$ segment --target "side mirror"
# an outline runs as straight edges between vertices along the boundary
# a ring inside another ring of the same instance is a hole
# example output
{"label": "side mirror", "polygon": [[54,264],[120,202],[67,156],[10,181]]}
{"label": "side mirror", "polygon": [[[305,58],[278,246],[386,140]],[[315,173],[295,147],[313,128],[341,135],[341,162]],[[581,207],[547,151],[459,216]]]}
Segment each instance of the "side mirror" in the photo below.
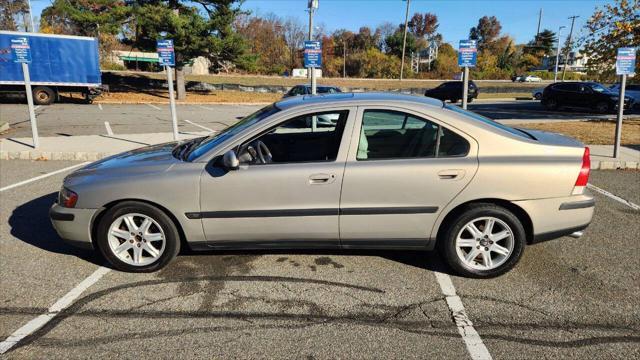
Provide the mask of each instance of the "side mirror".
{"label": "side mirror", "polygon": [[222,160],[224,167],[228,169],[229,170],[236,170],[238,169],[240,164],[237,156],[234,150],[229,150],[223,155],[223,159]]}

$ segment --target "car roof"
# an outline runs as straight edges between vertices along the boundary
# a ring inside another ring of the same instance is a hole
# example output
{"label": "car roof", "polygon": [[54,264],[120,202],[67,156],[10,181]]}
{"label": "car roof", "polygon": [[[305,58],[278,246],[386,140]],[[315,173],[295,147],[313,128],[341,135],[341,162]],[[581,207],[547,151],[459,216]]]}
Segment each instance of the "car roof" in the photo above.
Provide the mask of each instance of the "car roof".
{"label": "car roof", "polygon": [[377,102],[388,104],[402,102],[409,102],[415,104],[424,105],[438,108],[442,108],[444,104],[442,101],[424,96],[410,95],[398,93],[384,92],[367,92],[365,93],[346,93],[309,95],[287,98],[275,103],[275,106],[283,110],[298,107],[325,104],[335,104],[340,105]]}

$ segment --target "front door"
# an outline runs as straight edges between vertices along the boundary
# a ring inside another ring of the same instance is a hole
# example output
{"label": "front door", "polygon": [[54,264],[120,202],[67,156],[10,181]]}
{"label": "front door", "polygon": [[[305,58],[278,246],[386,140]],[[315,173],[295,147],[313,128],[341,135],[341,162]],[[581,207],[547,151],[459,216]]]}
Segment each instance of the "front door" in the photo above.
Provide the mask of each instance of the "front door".
{"label": "front door", "polygon": [[334,110],[303,114],[290,118],[236,147],[241,164],[239,169],[226,171],[214,160],[203,173],[201,181],[201,219],[209,247],[248,247],[252,248],[269,247],[339,247],[339,231],[338,222],[339,200],[347,149],[342,140],[350,135],[347,124],[352,124],[355,118],[354,109],[342,108]]}
{"label": "front door", "polygon": [[359,108],[354,132],[359,132],[360,136],[356,145],[352,146],[346,164],[341,199],[340,234],[343,247],[420,247],[426,245],[439,213],[470,181],[478,167],[475,149],[475,141],[470,137],[457,133],[434,121],[427,120],[424,116],[404,109]]}

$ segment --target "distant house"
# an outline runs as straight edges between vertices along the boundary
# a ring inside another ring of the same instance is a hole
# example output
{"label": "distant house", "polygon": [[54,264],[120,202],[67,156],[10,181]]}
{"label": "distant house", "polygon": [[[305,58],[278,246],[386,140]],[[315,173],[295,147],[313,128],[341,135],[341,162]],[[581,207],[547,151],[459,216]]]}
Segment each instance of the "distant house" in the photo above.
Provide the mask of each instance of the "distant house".
{"label": "distant house", "polygon": [[[586,72],[586,65],[589,59],[589,57],[577,51],[571,51],[565,64],[564,53],[560,53],[558,70],[562,70],[566,63],[567,71],[576,72]],[[540,68],[542,70],[546,70],[553,71],[555,67],[556,56],[555,52],[551,54],[542,58]]]}

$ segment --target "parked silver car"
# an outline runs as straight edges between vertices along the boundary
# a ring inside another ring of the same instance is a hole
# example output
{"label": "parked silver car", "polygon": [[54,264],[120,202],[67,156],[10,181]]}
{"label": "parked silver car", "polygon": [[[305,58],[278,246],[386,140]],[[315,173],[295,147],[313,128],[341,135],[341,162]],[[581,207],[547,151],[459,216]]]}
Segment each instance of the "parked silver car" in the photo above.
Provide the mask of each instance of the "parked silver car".
{"label": "parked silver car", "polygon": [[[364,93],[295,97],[267,106],[217,134],[193,140],[147,147],[113,156],[86,166],[65,178],[57,203],[49,211],[58,235],[74,244],[98,249],[115,268],[127,271],[152,271],[162,268],[178,254],[181,245],[193,249],[270,248],[358,248],[431,250],[438,246],[450,267],[462,275],[477,277],[494,277],[514,267],[526,245],[571,234],[578,236],[590,223],[594,209],[594,199],[584,192],[589,174],[589,152],[580,143],[558,134],[514,129],[431,98],[385,93]],[[324,116],[336,121],[317,121]]]}

